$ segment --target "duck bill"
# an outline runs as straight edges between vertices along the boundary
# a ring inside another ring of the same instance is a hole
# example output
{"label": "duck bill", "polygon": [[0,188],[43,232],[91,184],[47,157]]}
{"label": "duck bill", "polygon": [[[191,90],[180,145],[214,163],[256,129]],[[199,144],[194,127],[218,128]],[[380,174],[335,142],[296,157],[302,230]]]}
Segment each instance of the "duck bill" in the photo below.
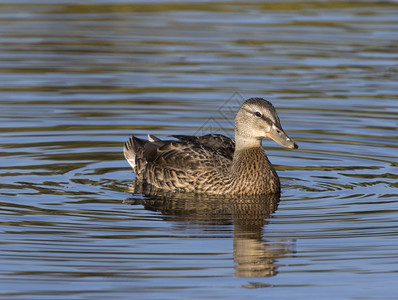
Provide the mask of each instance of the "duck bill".
{"label": "duck bill", "polygon": [[283,130],[282,128],[274,124],[273,124],[270,131],[265,135],[269,138],[270,138],[282,146],[288,148],[293,149],[297,149],[298,145],[290,138],[287,135]]}

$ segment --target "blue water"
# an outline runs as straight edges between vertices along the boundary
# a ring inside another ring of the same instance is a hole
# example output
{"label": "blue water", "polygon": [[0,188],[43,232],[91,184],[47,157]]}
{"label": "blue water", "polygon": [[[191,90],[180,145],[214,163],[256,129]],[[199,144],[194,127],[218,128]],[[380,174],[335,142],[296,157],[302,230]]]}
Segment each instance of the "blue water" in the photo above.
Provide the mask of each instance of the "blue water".
{"label": "blue water", "polygon": [[[398,4],[394,1],[323,2],[319,1],[246,2],[90,1],[80,4],[75,1],[4,1],[0,2],[0,266],[0,299],[242,299],[248,297],[260,299],[339,299],[397,299],[398,247],[397,132],[398,94],[397,84]],[[122,147],[131,134],[143,135],[202,134],[213,132],[233,136],[233,115],[242,101],[253,96],[266,97],[277,109],[284,129],[301,147],[297,150],[284,149],[269,139],[262,144],[282,180],[281,198],[239,203],[180,195],[163,198],[133,190],[135,176],[123,156]]]}

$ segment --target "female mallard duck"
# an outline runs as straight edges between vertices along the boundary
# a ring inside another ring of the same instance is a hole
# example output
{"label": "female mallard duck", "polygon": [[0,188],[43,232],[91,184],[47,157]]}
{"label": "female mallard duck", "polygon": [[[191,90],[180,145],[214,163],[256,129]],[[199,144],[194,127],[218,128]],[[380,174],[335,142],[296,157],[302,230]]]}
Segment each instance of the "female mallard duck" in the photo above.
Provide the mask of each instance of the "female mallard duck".
{"label": "female mallard duck", "polygon": [[252,98],[245,101],[237,113],[235,120],[235,142],[229,138],[218,134],[211,134],[203,136],[193,136],[177,135],[171,136],[179,140],[163,141],[152,135],[148,135],[148,141],[132,136],[124,146],[124,156],[137,175],[137,179],[156,188],[168,191],[200,193],[223,195],[258,195],[280,192],[280,183],[278,175],[261,147],[261,140],[267,136],[286,148],[298,148],[297,144],[283,132],[276,110],[270,102],[261,98]]}

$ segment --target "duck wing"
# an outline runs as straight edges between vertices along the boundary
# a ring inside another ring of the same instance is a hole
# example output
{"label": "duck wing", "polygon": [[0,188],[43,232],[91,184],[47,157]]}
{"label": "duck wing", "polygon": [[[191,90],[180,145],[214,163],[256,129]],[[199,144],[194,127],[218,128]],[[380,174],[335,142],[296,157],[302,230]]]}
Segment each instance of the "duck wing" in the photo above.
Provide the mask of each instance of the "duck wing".
{"label": "duck wing", "polygon": [[224,156],[224,157],[232,160],[235,149],[235,142],[231,139],[223,135],[219,134],[207,134],[209,135],[200,136],[174,135],[170,136],[176,138],[181,141],[190,142],[190,143],[203,145],[215,151],[220,155]]}
{"label": "duck wing", "polygon": [[[125,145],[124,150],[125,156],[127,160],[133,168],[136,174],[138,179],[151,184],[159,188],[187,190],[192,186],[195,181],[200,180],[208,175],[217,173],[226,174],[231,166],[234,146],[232,140],[220,135],[209,135],[208,137],[172,136],[180,140],[160,140],[152,135],[148,141],[132,136]],[[225,149],[221,148],[223,144],[229,147]]]}

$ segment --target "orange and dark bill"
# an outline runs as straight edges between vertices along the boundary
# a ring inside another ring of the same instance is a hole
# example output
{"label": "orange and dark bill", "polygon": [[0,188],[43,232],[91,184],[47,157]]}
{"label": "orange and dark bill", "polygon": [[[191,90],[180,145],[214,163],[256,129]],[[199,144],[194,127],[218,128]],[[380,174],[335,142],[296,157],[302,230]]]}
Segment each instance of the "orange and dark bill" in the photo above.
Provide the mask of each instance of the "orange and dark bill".
{"label": "orange and dark bill", "polygon": [[290,138],[287,135],[281,127],[276,125],[277,124],[273,124],[270,131],[265,135],[269,138],[270,138],[282,146],[285,147],[293,149],[297,149],[298,145]]}

